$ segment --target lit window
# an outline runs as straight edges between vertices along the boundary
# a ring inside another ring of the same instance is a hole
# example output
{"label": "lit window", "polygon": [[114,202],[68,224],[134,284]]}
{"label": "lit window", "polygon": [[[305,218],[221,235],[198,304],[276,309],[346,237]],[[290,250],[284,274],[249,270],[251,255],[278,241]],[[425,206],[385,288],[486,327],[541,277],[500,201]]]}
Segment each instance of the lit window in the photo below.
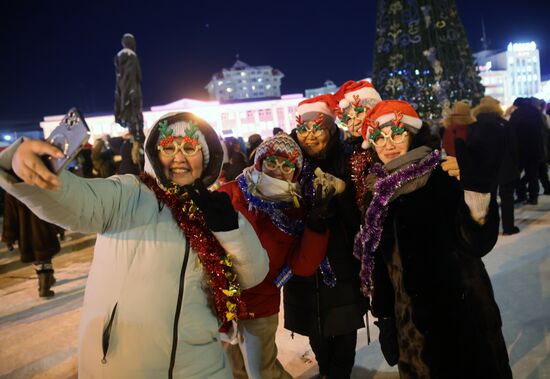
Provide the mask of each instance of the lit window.
{"label": "lit window", "polygon": [[271,87],[270,83],[269,85],[268,83],[265,87],[266,89],[270,89]]}
{"label": "lit window", "polygon": [[262,78],[258,78],[258,82],[262,82]]}
{"label": "lit window", "polygon": [[218,81],[218,85],[222,85],[223,83],[223,81]]}
{"label": "lit window", "polygon": [[244,72],[245,71],[241,72],[241,74],[239,75],[244,76],[247,74]]}
{"label": "lit window", "polygon": [[255,90],[256,88],[256,86],[254,85],[252,85],[252,90]]}
{"label": "lit window", "polygon": [[229,87],[225,90],[229,93],[231,93],[233,91],[231,87]]}

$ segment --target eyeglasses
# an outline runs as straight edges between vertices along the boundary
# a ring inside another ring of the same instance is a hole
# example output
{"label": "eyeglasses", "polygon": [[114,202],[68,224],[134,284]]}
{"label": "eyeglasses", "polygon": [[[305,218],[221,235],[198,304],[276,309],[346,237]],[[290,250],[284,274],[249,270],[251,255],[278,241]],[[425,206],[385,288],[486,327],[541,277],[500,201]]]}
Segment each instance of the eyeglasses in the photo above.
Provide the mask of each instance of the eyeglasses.
{"label": "eyeglasses", "polygon": [[363,112],[353,112],[352,114],[344,113],[343,113],[339,123],[343,127],[345,127],[349,129],[354,129],[362,124],[365,118],[360,116],[360,115],[365,113]]}
{"label": "eyeglasses", "polygon": [[404,142],[405,142],[407,134],[409,133],[407,131],[401,132],[392,132],[391,134],[387,135],[383,132],[380,131],[375,137],[371,139],[373,143],[376,147],[384,147],[387,143],[387,139],[391,140],[393,144],[400,144]]}
{"label": "eyeglasses", "polygon": [[276,156],[272,155],[264,159],[263,164],[268,170],[273,171],[279,168],[282,173],[287,174],[294,172],[296,165],[292,162],[286,158],[280,162]]}
{"label": "eyeglasses", "polygon": [[174,140],[170,143],[166,144],[166,146],[159,145],[158,150],[164,155],[168,157],[173,157],[177,155],[178,151],[182,152],[184,156],[188,157],[193,156],[203,147],[198,143],[191,143],[184,140],[182,144],[178,144],[176,140]]}
{"label": "eyeglasses", "polygon": [[305,138],[311,133],[313,137],[318,137],[322,135],[325,131],[320,125],[316,124],[314,124],[310,127],[309,127],[305,124],[301,124],[297,129],[297,135],[302,138]]}

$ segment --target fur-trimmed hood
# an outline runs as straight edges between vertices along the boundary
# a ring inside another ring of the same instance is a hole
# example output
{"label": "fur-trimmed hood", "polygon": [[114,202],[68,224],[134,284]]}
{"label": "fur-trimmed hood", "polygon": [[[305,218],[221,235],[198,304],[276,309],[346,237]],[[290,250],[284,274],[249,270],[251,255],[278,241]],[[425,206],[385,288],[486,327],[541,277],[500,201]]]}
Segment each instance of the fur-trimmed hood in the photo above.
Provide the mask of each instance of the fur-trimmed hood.
{"label": "fur-trimmed hood", "polygon": [[156,178],[160,185],[167,189],[172,183],[165,177],[161,163],[158,157],[158,151],[157,147],[160,133],[159,127],[159,123],[166,120],[169,125],[180,121],[187,122],[191,120],[198,126],[200,132],[204,135],[209,151],[209,160],[207,166],[203,168],[201,179],[206,187],[212,185],[217,179],[220,173],[223,160],[223,152],[220,140],[216,132],[206,121],[191,113],[187,112],[173,112],[165,115],[158,119],[148,133],[145,143],[145,171]]}

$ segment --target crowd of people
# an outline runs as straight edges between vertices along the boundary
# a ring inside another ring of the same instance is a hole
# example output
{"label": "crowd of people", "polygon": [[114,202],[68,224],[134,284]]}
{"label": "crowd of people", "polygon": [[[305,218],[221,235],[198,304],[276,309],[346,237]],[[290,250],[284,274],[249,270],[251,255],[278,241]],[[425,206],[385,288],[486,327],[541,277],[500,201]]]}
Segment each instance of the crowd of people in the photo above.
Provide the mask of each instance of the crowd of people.
{"label": "crowd of people", "polygon": [[[125,378],[292,378],[278,359],[275,339],[282,296],[285,329],[306,336],[318,362],[320,379],[349,378],[355,361],[358,330],[368,325],[367,313],[375,316],[382,353],[389,364],[398,366],[401,378],[512,378],[500,315],[482,258],[491,251],[499,236],[500,218],[504,234],[518,233],[513,217],[514,199],[537,204],[539,179],[548,193],[546,157],[548,126],[541,112],[545,105],[532,99],[517,99],[507,119],[497,100],[487,96],[473,109],[468,101],[456,102],[444,122],[443,139],[405,100],[382,99],[369,81],[347,81],[335,92],[304,100],[297,106],[296,127],[288,134],[279,129],[264,140],[258,133],[250,136],[247,144],[240,138],[220,139],[209,124],[191,113],[175,113],[162,116],[147,134],[143,171],[91,180],[64,171],[57,177],[42,164],[41,155],[61,156],[57,149],[43,141],[19,140],[0,154],[0,185],[44,220],[64,228],[98,234],[82,312],[79,341],[79,375]],[[105,153],[105,139],[93,152]]]}
{"label": "crowd of people", "polygon": [[458,138],[467,140],[469,132],[472,128],[497,127],[504,131],[503,162],[499,172],[498,192],[500,201],[502,228],[504,235],[511,235],[521,232],[514,222],[514,205],[537,205],[540,191],[539,182],[542,186],[543,195],[550,195],[550,182],[548,176],[548,165],[549,161],[548,148],[550,141],[550,108],[543,99],[531,98],[517,98],[511,106],[504,111],[499,101],[492,97],[488,96],[482,98],[479,104],[472,108],[470,102],[466,100],[456,102],[443,122],[443,135],[442,146],[448,155],[456,156],[454,141]]}

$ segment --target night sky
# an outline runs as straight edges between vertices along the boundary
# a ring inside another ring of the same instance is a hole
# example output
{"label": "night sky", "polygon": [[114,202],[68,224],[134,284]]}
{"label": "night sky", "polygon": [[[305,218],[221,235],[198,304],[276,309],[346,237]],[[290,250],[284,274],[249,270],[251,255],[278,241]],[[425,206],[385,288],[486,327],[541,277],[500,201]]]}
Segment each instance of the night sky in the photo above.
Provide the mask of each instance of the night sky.
{"label": "night sky", "polygon": [[[144,108],[167,103],[185,97],[207,99],[205,87],[213,73],[234,63],[236,54],[249,65],[270,65],[286,74],[282,86],[282,93],[301,93],[304,89],[321,86],[326,79],[331,79],[338,85],[349,79],[365,78],[372,68],[373,43],[375,32],[376,0],[323,2],[317,1],[173,1],[157,0],[140,3],[135,1],[89,1],[29,1],[3,1],[0,10],[0,126],[15,122],[38,122],[44,115],[61,114],[75,104],[86,113],[112,113],[115,80],[113,57],[121,49],[120,40],[125,31],[135,35],[143,73]],[[483,17],[491,48],[505,48],[509,41],[522,42],[535,41],[541,53],[542,75],[550,75],[550,1],[525,1],[506,6],[502,0],[456,0],[473,51],[481,50],[481,21]]]}

